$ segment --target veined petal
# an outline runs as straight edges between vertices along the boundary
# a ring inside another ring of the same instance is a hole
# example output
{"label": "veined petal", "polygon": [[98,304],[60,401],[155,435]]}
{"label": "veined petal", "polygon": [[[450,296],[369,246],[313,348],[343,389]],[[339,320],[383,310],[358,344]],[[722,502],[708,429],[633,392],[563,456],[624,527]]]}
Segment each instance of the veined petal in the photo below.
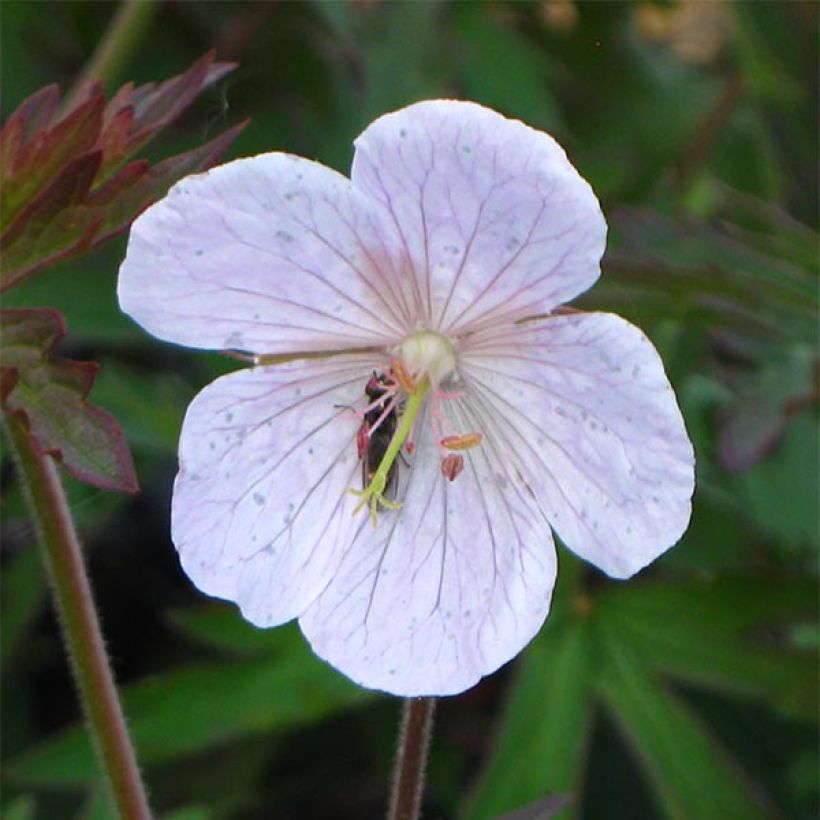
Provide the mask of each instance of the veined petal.
{"label": "veined petal", "polygon": [[392,225],[346,178],[316,163],[286,154],[272,153],[232,162],[177,183],[165,198],[148,209],[132,226],[126,258],[120,270],[118,291],[121,307],[153,334],[165,340],[207,349],[235,349],[268,354],[351,348],[395,342],[408,318],[395,282],[393,254],[398,245]]}
{"label": "veined petal", "polygon": [[315,652],[361,685],[405,696],[453,694],[465,690],[517,654],[540,628],[547,614],[556,573],[554,548],[547,523],[520,478],[509,470],[490,445],[466,452],[464,472],[451,482],[441,474],[441,456],[423,421],[413,464],[400,469],[398,497],[403,507],[382,512],[375,528],[361,516],[359,529],[340,554],[340,562],[321,595],[299,620]]}
{"label": "veined petal", "polygon": [[518,462],[522,474],[555,530],[570,549],[614,577],[629,577],[678,541],[689,522],[694,481],[694,456],[677,403],[656,350],[639,329],[614,315],[598,313],[558,316],[505,331],[489,329],[473,338],[461,355],[461,372],[467,384],[471,410],[480,429],[491,429]]}
{"label": "veined petal", "polygon": [[606,225],[592,190],[571,165],[561,147],[550,136],[474,103],[441,100],[418,103],[377,119],[358,137],[351,176],[355,186],[380,202],[391,215],[414,269],[421,313],[429,327],[447,334],[469,331],[473,325],[505,317],[515,318],[549,311],[589,288],[599,276],[599,262],[604,249]]}
{"label": "veined petal", "polygon": [[355,500],[346,490],[362,482],[355,440],[360,420],[348,406],[361,404],[370,361],[353,356],[340,356],[330,360],[300,360],[281,365],[243,370],[223,377],[203,389],[188,408],[180,439],[180,470],[173,493],[172,535],[186,573],[203,592],[237,602],[248,620],[260,626],[278,625],[297,616],[313,601],[336,571],[342,552],[363,520],[350,515]]}

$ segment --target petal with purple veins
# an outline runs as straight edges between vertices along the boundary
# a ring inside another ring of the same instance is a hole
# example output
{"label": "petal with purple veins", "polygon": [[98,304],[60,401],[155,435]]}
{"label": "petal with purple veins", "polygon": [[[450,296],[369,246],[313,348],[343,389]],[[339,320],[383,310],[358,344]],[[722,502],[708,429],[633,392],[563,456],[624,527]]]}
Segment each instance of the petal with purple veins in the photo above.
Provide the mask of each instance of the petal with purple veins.
{"label": "petal with purple veins", "polygon": [[290,155],[275,153],[235,161],[183,180],[133,224],[125,261],[121,267],[118,291],[121,307],[154,335],[166,340],[201,348],[232,349],[267,354],[343,349],[394,343],[411,320],[394,272],[402,265],[393,228],[376,203],[372,203],[344,177],[319,164]]}
{"label": "petal with purple veins", "polygon": [[405,696],[453,694],[465,690],[515,656],[539,630],[548,612],[556,573],[555,552],[547,523],[519,476],[508,470],[501,454],[483,445],[465,453],[464,471],[452,481],[442,474],[440,450],[422,419],[412,466],[400,466],[398,499],[403,507],[382,512],[375,527],[362,515],[358,531],[339,556],[339,562],[324,591],[300,618],[300,625],[318,655],[362,685]]}
{"label": "petal with purple veins", "polygon": [[430,329],[459,334],[487,322],[547,312],[589,288],[597,278],[607,229],[594,193],[569,162],[563,150],[550,136],[474,103],[439,100],[419,103],[375,120],[357,139],[351,177],[356,187],[382,204],[391,216],[405,252],[412,261],[422,316]]}
{"label": "petal with purple veins", "polygon": [[366,517],[353,518],[354,501],[347,488],[360,485],[361,470],[354,438],[361,421],[351,408],[361,404],[370,360],[347,355],[328,360],[296,361],[274,367],[248,369],[222,377],[205,388],[193,401],[184,420],[180,443],[180,471],[175,484],[172,513],[172,535],[186,573],[206,593],[238,602],[247,619],[260,626],[277,625],[298,616],[314,599],[337,571],[341,551]]}
{"label": "petal with purple veins", "polygon": [[467,386],[466,404],[474,415],[474,425],[503,445],[514,459],[554,529],[569,548],[610,575],[621,578],[632,575],[676,543],[689,523],[694,482],[694,456],[675,397],[655,348],[640,330],[615,315],[601,313],[579,314],[552,317],[539,322],[476,335],[462,352],[461,371]]}

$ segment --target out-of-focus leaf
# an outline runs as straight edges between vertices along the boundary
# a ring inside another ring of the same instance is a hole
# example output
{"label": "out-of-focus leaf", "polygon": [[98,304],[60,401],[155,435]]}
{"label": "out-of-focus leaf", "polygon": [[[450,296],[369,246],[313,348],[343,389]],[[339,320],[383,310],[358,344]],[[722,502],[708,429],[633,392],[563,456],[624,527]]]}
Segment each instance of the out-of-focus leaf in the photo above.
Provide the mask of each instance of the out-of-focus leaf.
{"label": "out-of-focus leaf", "polygon": [[215,649],[241,654],[282,653],[287,655],[301,652],[299,645],[305,640],[297,630],[287,629],[260,629],[253,626],[241,616],[237,608],[228,604],[216,603],[196,608],[183,608],[171,612],[167,615],[173,627],[186,636],[198,642]]}
{"label": "out-of-focus leaf", "polygon": [[95,396],[98,402],[106,407],[118,420],[133,450],[164,455],[175,452],[184,413],[192,395],[192,388],[173,372],[151,372],[129,367],[116,360],[104,360],[102,368],[95,382]]}
{"label": "out-of-focus leaf", "polygon": [[607,644],[605,652],[606,662],[598,671],[595,682],[605,702],[637,756],[639,762],[655,788],[666,816],[670,818],[696,818],[715,817],[751,820],[771,816],[771,808],[749,779],[743,775],[719,744],[702,725],[695,714],[647,673],[641,661],[628,648],[615,627],[601,631]]}
{"label": "out-of-focus leaf", "polygon": [[34,549],[26,549],[20,551],[12,560],[4,559],[4,570],[0,578],[0,658],[4,669],[9,669],[7,665],[14,652],[20,648],[20,642],[35,617],[40,611],[46,597],[46,581],[42,566],[40,553]]}
{"label": "out-of-focus leaf", "polygon": [[539,800],[532,804],[512,812],[506,813],[498,817],[497,820],[550,820],[558,815],[562,810],[568,806],[571,801],[571,797],[567,795],[556,795]]}
{"label": "out-of-focus leaf", "polygon": [[29,796],[19,797],[9,804],[3,806],[3,817],[7,820],[34,820],[36,813],[36,803],[33,797]]}
{"label": "out-of-focus leaf", "polygon": [[558,137],[566,134],[567,128],[559,105],[549,86],[549,66],[545,58],[545,52],[539,49],[514,27],[509,10],[487,4],[456,4],[454,22],[459,37],[460,79],[467,97],[522,119],[530,125],[543,128]]}
{"label": "out-of-focus leaf", "polygon": [[799,409],[817,400],[817,374],[818,362],[816,353],[802,345],[792,349],[763,364],[762,368],[745,378],[737,391],[736,397],[725,413],[719,436],[719,452],[724,466],[735,471],[743,471],[760,462],[778,443],[791,416]]}
{"label": "out-of-focus leaf", "polygon": [[55,123],[56,93],[53,85],[35,94],[20,106],[0,133],[0,181],[3,187],[2,212],[2,287],[3,291],[53,262],[80,254],[124,229],[147,204],[163,195],[173,182],[186,174],[213,164],[245,125],[236,126],[205,145],[152,167],[143,159],[124,164],[164,126],[177,116],[201,90],[231,71],[234,64],[216,63],[212,52],[202,57],[187,72],[158,85],[152,83],[135,88],[132,83],[123,86],[106,106],[100,84],[92,84],[63,117]]}
{"label": "out-of-focus leaf", "polygon": [[[122,695],[132,737],[141,763],[146,766],[197,753],[248,735],[279,732],[306,725],[363,702],[373,696],[324,666],[312,655],[306,641],[293,641],[288,651],[242,661],[234,659],[224,664],[182,667],[161,676],[124,688]],[[94,776],[93,753],[83,726],[76,726],[52,738],[8,764],[8,775],[22,782],[68,786],[88,783]]]}
{"label": "out-of-focus leaf", "polygon": [[810,652],[798,652],[788,642],[786,626],[816,620],[818,605],[815,585],[807,580],[767,578],[749,576],[678,583],[635,584],[610,590],[599,600],[600,614],[624,646],[632,647],[647,668],[714,689],[724,689],[740,695],[767,698],[772,706],[811,718],[816,718],[817,656]]}
{"label": "out-of-focus leaf", "polygon": [[783,341],[789,339],[812,343],[816,336],[818,301],[814,272],[772,252],[765,253],[705,224],[688,221],[677,222],[650,211],[628,208],[609,215],[612,234],[607,259],[610,278],[605,277],[586,300],[589,305],[628,306],[640,305],[650,311],[655,305],[663,315],[686,319],[689,325],[729,327]]}
{"label": "out-of-focus leaf", "polygon": [[127,443],[114,417],[85,401],[97,371],[97,364],[63,359],[52,354],[53,347],[65,334],[65,324],[59,312],[47,309],[11,309],[0,312],[2,327],[2,399],[5,413],[22,415],[40,451],[54,455],[71,474],[82,480],[105,489],[133,492],[138,486]]}
{"label": "out-of-focus leaf", "polygon": [[567,612],[560,618],[553,612],[545,635],[540,636],[528,649],[514,683],[488,763],[465,814],[471,820],[491,818],[550,795],[570,794],[578,789],[583,771],[582,761],[592,721],[592,708],[589,689],[589,676],[593,668],[594,647],[589,621],[585,616]]}
{"label": "out-of-focus leaf", "polygon": [[550,793],[573,794],[573,812],[585,803],[581,789],[587,738],[599,703],[611,711],[634,747],[669,817],[760,817],[768,811],[767,797],[753,794],[750,781],[703,727],[696,714],[668,692],[661,680],[678,679],[707,689],[727,691],[768,701],[771,706],[801,717],[814,718],[817,684],[817,653],[800,649],[791,638],[792,625],[812,622],[817,616],[816,586],[808,580],[763,578],[746,575],[721,579],[608,585],[600,592],[559,599],[543,634],[530,646],[514,683],[489,761],[463,816],[487,819]]}
{"label": "out-of-focus leaf", "polygon": [[[815,549],[820,541],[820,530],[817,525],[817,506],[820,471],[817,455],[820,450],[820,433],[816,413],[808,411],[791,420],[776,447],[767,459],[739,475],[731,477],[730,485],[735,492],[739,511],[751,520],[762,533],[774,538],[793,555],[795,549],[808,546]],[[813,551],[808,559],[814,566],[815,559]]]}

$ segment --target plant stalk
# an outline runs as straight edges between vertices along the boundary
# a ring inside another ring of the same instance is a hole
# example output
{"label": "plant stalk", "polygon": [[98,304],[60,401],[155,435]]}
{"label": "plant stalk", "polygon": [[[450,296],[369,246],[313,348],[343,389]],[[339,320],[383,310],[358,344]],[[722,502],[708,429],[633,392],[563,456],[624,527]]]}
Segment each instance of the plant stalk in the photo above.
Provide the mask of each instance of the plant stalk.
{"label": "plant stalk", "polygon": [[432,730],[435,698],[408,698],[403,701],[402,721],[399,734],[390,805],[388,816],[389,820],[417,820],[420,814],[423,792],[425,771]]}
{"label": "plant stalk", "polygon": [[54,459],[40,452],[30,434],[25,420],[18,414],[10,414],[6,417],[6,428],[18,473],[37,532],[60,618],[64,639],[88,724],[101,765],[106,775],[120,817],[124,820],[150,820],[151,814],[109,664],[80,546]]}
{"label": "plant stalk", "polygon": [[123,0],[113,14],[109,25],[93,54],[74,83],[63,104],[62,111],[68,111],[91,81],[100,81],[109,86],[116,80],[123,65],[139,43],[157,8],[157,0]]}

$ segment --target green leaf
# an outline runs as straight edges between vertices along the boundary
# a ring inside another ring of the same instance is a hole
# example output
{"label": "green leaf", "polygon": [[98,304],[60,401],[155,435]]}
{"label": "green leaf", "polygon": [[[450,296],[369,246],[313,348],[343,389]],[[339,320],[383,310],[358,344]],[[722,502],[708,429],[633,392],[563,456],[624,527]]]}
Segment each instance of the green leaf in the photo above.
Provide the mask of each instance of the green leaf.
{"label": "green leaf", "polygon": [[7,820],[34,820],[36,813],[36,803],[33,797],[27,795],[16,798],[12,803],[3,806],[3,817]]}
{"label": "green leaf", "polygon": [[500,110],[509,115],[519,117],[532,126],[544,128],[558,137],[567,133],[567,128],[559,104],[550,89],[548,64],[544,52],[532,43],[511,24],[509,9],[498,9],[489,4],[465,4],[455,6],[455,27],[459,38],[460,78],[468,98]]}
{"label": "green leaf", "polygon": [[[281,653],[220,664],[181,667],[166,674],[127,687],[122,691],[125,710],[140,762],[148,766],[191,755],[246,736],[282,732],[318,721],[336,712],[359,704],[372,697],[372,693],[357,687],[316,660],[305,641],[283,636]],[[7,767],[9,775],[22,782],[45,785],[78,785],[90,783],[95,777],[94,757],[83,726],[75,726],[16,759]],[[278,628],[279,632],[296,631],[297,626]]]}
{"label": "green leaf", "polygon": [[9,669],[6,665],[18,648],[34,618],[39,614],[46,598],[46,580],[40,553],[34,548],[22,550],[12,559],[4,558],[4,569],[0,581],[0,655],[4,668]]}
{"label": "green leaf", "polygon": [[641,661],[627,647],[615,626],[601,631],[606,641],[606,664],[596,676],[596,685],[606,705],[633,749],[642,768],[654,786],[666,817],[680,819],[713,817],[728,820],[752,820],[769,816],[772,810],[694,713],[644,669]]}
{"label": "green leaf", "polygon": [[592,721],[592,711],[589,696],[589,677],[593,668],[592,627],[586,618],[573,615],[556,618],[554,612],[544,634],[533,643],[523,658],[502,717],[499,731],[486,767],[464,815],[470,819],[492,818],[547,796],[578,791],[583,770],[583,759]]}
{"label": "green leaf", "polygon": [[55,456],[71,474],[82,480],[105,489],[134,492],[138,486],[129,450],[121,430],[113,416],[85,401],[98,367],[95,363],[64,359],[53,355],[52,349],[65,334],[65,325],[60,313],[50,309],[8,309],[0,313],[2,325],[2,399],[5,412],[23,416],[39,449]]}
{"label": "green leaf", "polygon": [[789,641],[784,628],[791,624],[814,621],[817,616],[816,587],[811,581],[787,578],[743,576],[677,583],[634,584],[609,590],[597,603],[601,617],[623,645],[630,647],[648,669],[671,675],[708,688],[723,690],[747,697],[764,697],[775,707],[809,718],[816,717],[817,658],[815,653],[797,650]]}
{"label": "green leaf", "polygon": [[236,606],[220,603],[213,603],[201,607],[180,609],[169,612],[166,616],[174,627],[185,636],[214,649],[242,654],[278,653],[288,655],[300,653],[304,639],[299,631],[294,629],[261,629],[253,626],[241,616]]}

